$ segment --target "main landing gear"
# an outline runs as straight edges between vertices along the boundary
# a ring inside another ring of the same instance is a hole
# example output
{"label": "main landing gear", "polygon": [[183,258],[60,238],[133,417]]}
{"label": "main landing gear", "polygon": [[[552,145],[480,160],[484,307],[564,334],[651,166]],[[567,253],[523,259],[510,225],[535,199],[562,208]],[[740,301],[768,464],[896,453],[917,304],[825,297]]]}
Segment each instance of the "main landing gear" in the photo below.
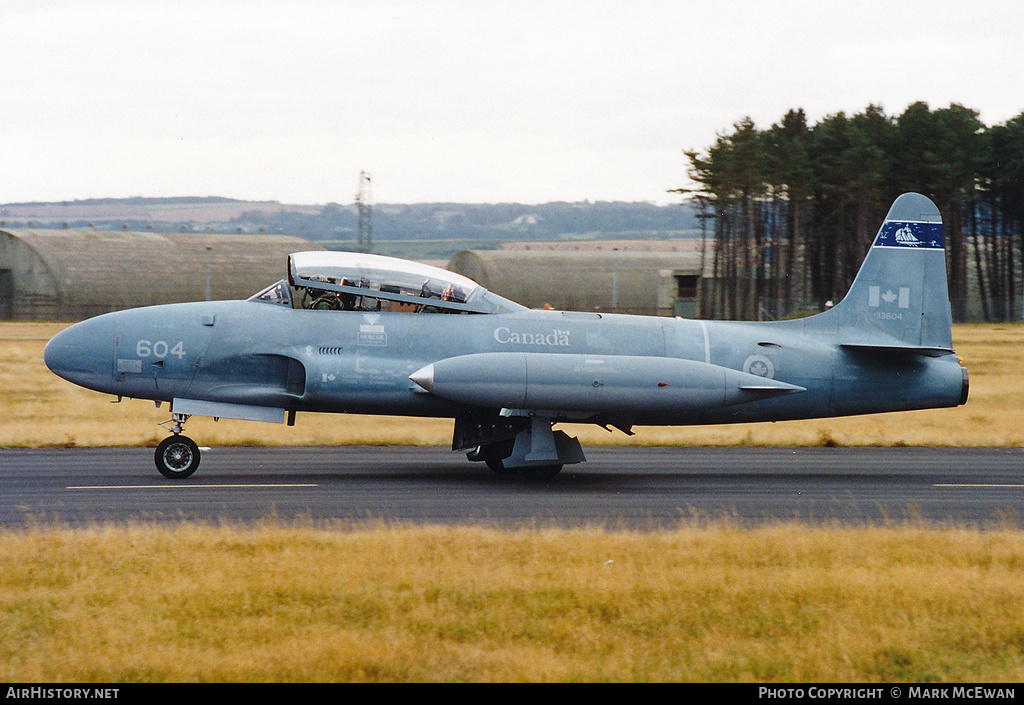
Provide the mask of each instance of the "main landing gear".
{"label": "main landing gear", "polygon": [[526,480],[540,481],[552,479],[562,470],[564,464],[556,463],[542,465],[515,467],[506,467],[506,461],[510,460],[514,450],[515,438],[486,445],[480,448],[473,459],[482,458],[489,469],[499,475],[506,476],[517,475]]}
{"label": "main landing gear", "polygon": [[171,428],[173,435],[163,440],[156,449],[154,458],[156,467],[161,474],[170,479],[184,479],[190,477],[198,468],[201,459],[201,455],[198,445],[190,438],[181,434],[183,425],[189,416],[185,414],[172,413]]}
{"label": "main landing gear", "polygon": [[525,480],[540,481],[553,479],[562,469],[563,465],[583,462],[585,458],[576,438],[571,438],[561,431],[552,431],[553,419],[534,415],[527,417],[503,417],[496,413],[477,412],[457,417],[453,439],[453,450],[468,450],[467,458],[472,461],[482,461],[493,471],[501,476],[517,475]]}

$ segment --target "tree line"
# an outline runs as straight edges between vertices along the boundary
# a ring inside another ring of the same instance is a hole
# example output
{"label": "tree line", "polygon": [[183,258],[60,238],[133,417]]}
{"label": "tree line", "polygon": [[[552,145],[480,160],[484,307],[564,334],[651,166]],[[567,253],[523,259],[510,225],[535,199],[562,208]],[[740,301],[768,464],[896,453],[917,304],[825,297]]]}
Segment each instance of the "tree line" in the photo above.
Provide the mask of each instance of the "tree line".
{"label": "tree line", "polygon": [[749,319],[777,318],[821,309],[829,301],[838,301],[846,293],[890,205],[899,194],[913,190],[932,198],[943,217],[951,305],[954,319],[1014,320],[1020,317],[1021,267],[1024,256],[1024,112],[1005,123],[989,127],[980,122],[978,111],[956,104],[933,110],[924,102],[916,102],[896,117],[873,105],[858,114],[837,113],[810,125],[802,108],[791,110],[777,123],[760,130],[749,117],[739,121],[705,150],[684,152],[695,188],[675,190],[692,196],[707,239],[705,251],[712,277],[702,295],[702,317]]}

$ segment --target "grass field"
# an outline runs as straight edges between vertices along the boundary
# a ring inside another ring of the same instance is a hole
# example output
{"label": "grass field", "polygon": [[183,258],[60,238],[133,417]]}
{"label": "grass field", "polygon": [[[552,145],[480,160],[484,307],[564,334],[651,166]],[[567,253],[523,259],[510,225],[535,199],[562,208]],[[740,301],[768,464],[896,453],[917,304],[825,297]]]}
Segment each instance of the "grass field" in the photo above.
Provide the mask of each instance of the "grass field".
{"label": "grass field", "polygon": [[[567,425],[566,431],[579,437],[583,446],[607,444],[634,445],[847,445],[1024,446],[1024,375],[1020,373],[1024,343],[1024,324],[960,326],[954,328],[954,343],[971,375],[970,401],[963,407],[835,419],[705,427],[638,427],[633,438],[587,425]],[[41,361],[44,343],[64,326],[57,324],[0,323],[0,412],[5,420],[0,426],[0,447],[156,445],[168,432],[156,425],[169,418],[166,405],[158,410],[151,402],[128,400],[113,405],[111,397],[79,388],[52,375]],[[400,445],[449,445],[451,440],[452,420],[417,419],[299,413],[295,428],[276,424],[194,418],[189,421],[188,434],[204,445],[328,445],[351,444]]]}
{"label": "grass field", "polygon": [[[1018,525],[978,527],[899,525],[819,528],[786,523],[745,530],[723,522],[650,532],[534,528],[515,531],[474,527],[267,522],[261,525],[101,525],[78,529],[48,525],[0,529],[0,682],[373,682],[651,682],[1016,683],[1024,678],[1024,533]],[[961,408],[855,418],[714,428],[640,429],[634,438],[584,427],[569,427],[586,444],[785,444],[1019,446],[1024,442],[1024,377],[1019,372],[1024,326],[956,326],[953,339],[971,374],[971,400]],[[147,402],[111,400],[54,378],[41,363],[42,345],[61,325],[0,324],[0,446],[154,445],[166,433],[155,425],[168,415]],[[188,431],[204,444],[449,444],[451,422],[300,414],[297,427],[192,419]]]}
{"label": "grass field", "polygon": [[1014,530],[975,531],[864,527],[827,530],[785,525],[743,531],[728,526],[649,533],[425,527],[286,527],[271,525],[246,528],[219,526],[56,528],[0,532],[0,682],[376,681],[853,682],[1018,682],[1024,679],[1024,534]]}

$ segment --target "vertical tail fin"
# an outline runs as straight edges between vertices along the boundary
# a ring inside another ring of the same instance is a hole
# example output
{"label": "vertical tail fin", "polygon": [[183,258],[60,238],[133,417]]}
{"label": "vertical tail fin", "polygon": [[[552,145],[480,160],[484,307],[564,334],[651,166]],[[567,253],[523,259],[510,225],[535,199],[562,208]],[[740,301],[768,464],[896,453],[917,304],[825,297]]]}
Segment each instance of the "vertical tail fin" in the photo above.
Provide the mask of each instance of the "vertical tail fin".
{"label": "vertical tail fin", "polygon": [[897,198],[891,207],[846,297],[821,317],[830,328],[834,325],[841,344],[856,347],[887,348],[912,348],[952,351],[951,323],[942,222],[938,209],[930,199],[917,193],[906,193]]}

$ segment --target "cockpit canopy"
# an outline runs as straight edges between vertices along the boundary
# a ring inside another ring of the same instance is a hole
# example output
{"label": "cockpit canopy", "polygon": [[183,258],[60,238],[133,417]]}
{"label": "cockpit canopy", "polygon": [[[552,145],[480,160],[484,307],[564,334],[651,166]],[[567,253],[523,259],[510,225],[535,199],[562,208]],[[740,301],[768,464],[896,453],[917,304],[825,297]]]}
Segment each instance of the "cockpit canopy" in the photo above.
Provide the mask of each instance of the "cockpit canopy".
{"label": "cockpit canopy", "polygon": [[250,300],[308,309],[458,313],[492,313],[524,309],[520,305],[493,294],[462,275],[425,264],[378,255],[350,252],[311,251],[290,254],[288,258],[288,281],[282,280],[253,296]]}

